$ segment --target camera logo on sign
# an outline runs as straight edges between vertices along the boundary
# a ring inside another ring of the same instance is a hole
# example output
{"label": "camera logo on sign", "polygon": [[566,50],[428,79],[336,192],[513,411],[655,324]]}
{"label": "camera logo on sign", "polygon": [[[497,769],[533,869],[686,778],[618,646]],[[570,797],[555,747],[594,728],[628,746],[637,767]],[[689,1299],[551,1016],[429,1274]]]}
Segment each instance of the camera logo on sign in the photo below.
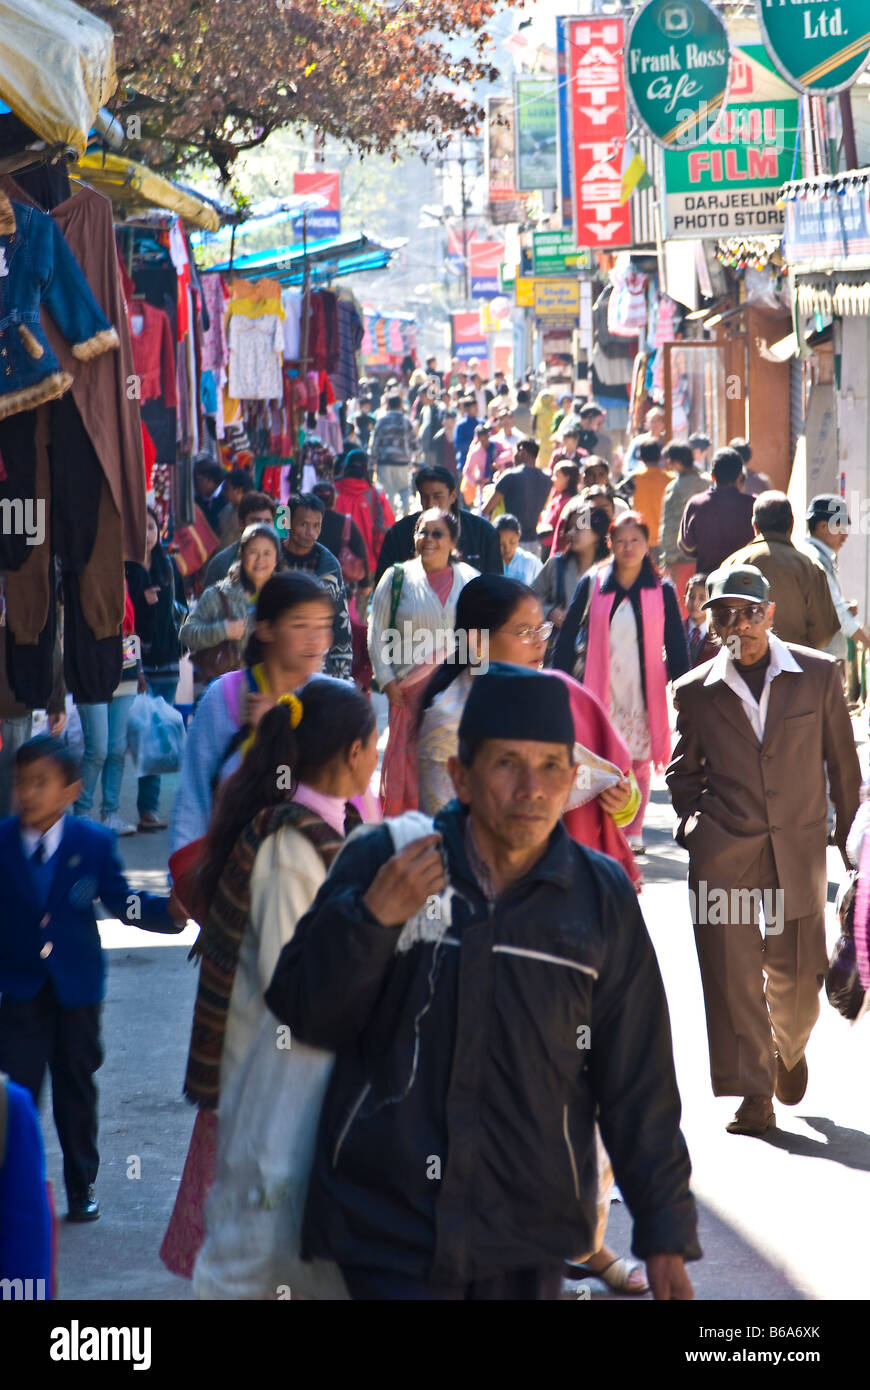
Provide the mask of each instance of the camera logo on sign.
{"label": "camera logo on sign", "polygon": [[682,38],[691,32],[694,26],[694,19],[688,8],[682,3],[673,3],[663,7],[658,21],[663,33],[672,38]]}

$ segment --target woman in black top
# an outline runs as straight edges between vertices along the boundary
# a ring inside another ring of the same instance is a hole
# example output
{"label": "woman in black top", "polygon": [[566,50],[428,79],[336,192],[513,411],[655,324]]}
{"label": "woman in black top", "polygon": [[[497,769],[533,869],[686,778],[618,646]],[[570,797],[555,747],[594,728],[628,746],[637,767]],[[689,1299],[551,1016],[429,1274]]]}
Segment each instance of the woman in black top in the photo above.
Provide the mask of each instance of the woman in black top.
{"label": "woman in black top", "polygon": [[[174,704],[179,677],[180,644],[179,630],[187,605],[182,578],[174,561],[160,541],[158,515],[150,506],[147,510],[145,564],[126,561],[125,569],[128,588],[135,612],[136,632],[140,639],[143,670],[152,694],[163,697],[170,705]],[[160,789],[160,776],[151,775],[139,778],[137,803],[140,831],[164,829],[167,823],[160,820],[158,813]]]}

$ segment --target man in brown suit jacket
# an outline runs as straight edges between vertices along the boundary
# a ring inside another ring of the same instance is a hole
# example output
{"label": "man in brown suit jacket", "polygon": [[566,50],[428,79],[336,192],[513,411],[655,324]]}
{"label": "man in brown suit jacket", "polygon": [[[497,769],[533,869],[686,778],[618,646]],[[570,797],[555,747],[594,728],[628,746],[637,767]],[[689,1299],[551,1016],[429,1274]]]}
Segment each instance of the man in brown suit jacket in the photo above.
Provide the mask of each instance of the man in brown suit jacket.
{"label": "man in brown suit jacket", "polygon": [[[772,1096],[787,1104],[798,1104],[807,1086],[805,1047],[819,1011],[818,995],[827,967],[824,914],[827,891],[826,771],[836,815],[836,841],[845,859],[845,841],[858,804],[860,770],[837,664],[830,657],[782,642],[770,630],[775,620],[767,582],[757,568],[746,566],[715,571],[708,579],[706,607],[723,645],[717,656],[678,681],[673,688],[679,738],[666,777],[679,822],[675,838],[689,852],[689,888],[705,1002],[713,1094],[744,1097],[728,1131],[758,1135],[775,1124]],[[759,909],[765,918],[765,936],[759,932]]]}
{"label": "man in brown suit jacket", "polygon": [[784,492],[768,491],[757,496],[753,508],[753,523],[757,539],[727,558],[722,567],[750,565],[761,571],[770,586],[772,600],[776,606],[775,631],[782,641],[824,650],[839,630],[840,624],[831,596],[826,574],[820,564],[791,542],[794,520],[792,508]]}

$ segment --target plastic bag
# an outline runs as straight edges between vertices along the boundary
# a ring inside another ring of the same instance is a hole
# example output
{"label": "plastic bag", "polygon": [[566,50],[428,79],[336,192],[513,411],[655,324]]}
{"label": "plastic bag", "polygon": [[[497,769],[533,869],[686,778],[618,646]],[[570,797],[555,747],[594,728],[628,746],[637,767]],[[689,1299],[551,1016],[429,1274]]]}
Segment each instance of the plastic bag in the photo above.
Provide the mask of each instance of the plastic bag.
{"label": "plastic bag", "polygon": [[137,768],[137,776],[156,775],[179,771],[185,736],[183,717],[162,697],[156,697],[150,694],[138,694],[133,700],[128,721],[127,744],[128,751]]}

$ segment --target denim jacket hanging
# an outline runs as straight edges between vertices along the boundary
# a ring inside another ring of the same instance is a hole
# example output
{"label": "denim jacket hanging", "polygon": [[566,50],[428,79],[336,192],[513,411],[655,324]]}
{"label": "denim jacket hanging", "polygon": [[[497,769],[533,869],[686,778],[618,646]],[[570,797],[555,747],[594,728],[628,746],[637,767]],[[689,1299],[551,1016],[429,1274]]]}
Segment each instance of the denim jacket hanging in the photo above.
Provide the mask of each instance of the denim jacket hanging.
{"label": "denim jacket hanging", "polygon": [[62,369],[40,323],[40,307],[44,305],[71,346],[72,354],[83,362],[119,345],[118,335],[97,304],[81,268],[52,218],[32,207],[13,201],[0,191],[0,420],[62,395],[71,386],[73,378]]}

